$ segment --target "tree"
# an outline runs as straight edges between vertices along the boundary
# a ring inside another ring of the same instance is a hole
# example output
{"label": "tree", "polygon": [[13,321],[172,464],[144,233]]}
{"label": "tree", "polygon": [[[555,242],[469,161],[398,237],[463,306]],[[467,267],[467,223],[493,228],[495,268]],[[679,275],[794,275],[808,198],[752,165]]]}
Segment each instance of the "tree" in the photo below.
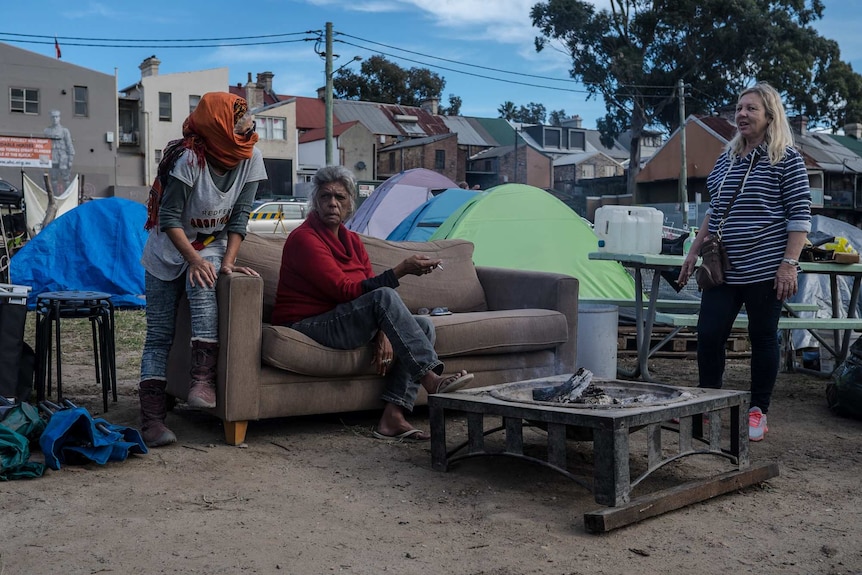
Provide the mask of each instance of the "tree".
{"label": "tree", "polygon": [[562,124],[568,117],[564,109],[556,110],[550,112],[549,117],[549,123],[554,126],[561,126]]}
{"label": "tree", "polygon": [[526,106],[522,105],[518,107],[511,101],[506,101],[498,107],[498,112],[503,119],[529,124],[542,124],[546,121],[547,114],[545,106],[539,103],[531,102]]}
{"label": "tree", "polygon": [[[419,106],[425,101],[433,98],[440,99],[445,83],[445,79],[426,68],[416,68],[404,69],[380,55],[376,55],[363,61],[358,74],[346,68],[338,71],[333,78],[333,93],[337,98],[413,106]],[[450,96],[450,105],[454,96]]]}
{"label": "tree", "polygon": [[603,96],[607,113],[597,124],[607,145],[625,129],[631,130],[632,143],[628,186],[631,193],[640,163],[640,139],[646,127],[662,126],[670,132],[679,125],[677,81],[681,79],[690,87],[691,98],[685,98],[686,114],[711,112],[736,101],[737,93],[757,80],[768,81],[784,94],[788,109],[827,122],[834,128],[860,110],[861,78],[841,61],[837,44],[821,37],[810,24],[823,16],[823,0],[769,0],[610,0],[610,9],[597,10],[591,3],[580,0],[550,0],[535,4],[531,11],[532,23],[542,32],[535,42],[537,52],[558,41],[572,58],[571,77],[585,84],[589,97]]}
{"label": "tree", "polygon": [[460,111],[462,104],[461,98],[453,94],[450,94],[448,99],[449,105],[446,107],[440,107],[439,112],[442,115],[452,116],[456,116],[460,115]]}
{"label": "tree", "polygon": [[516,116],[518,111],[514,103],[510,101],[506,101],[498,107],[499,117],[510,121],[514,120]]}

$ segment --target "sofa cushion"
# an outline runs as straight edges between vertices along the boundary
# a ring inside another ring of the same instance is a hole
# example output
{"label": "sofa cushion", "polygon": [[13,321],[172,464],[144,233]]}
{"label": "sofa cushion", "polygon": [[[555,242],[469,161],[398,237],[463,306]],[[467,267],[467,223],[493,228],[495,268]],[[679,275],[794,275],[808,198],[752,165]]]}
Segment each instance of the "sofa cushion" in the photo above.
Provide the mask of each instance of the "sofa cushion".
{"label": "sofa cushion", "polygon": [[448,307],[451,312],[467,312],[484,311],[488,309],[483,288],[479,281],[472,258],[474,247],[468,240],[456,239],[440,240],[428,242],[394,242],[368,236],[361,236],[376,275],[415,254],[428,256],[433,259],[442,259],[442,268],[422,276],[409,275],[401,278],[397,291],[409,309],[415,314],[420,308]]}
{"label": "sofa cushion", "polygon": [[[538,309],[520,309],[469,313],[460,313],[432,318],[437,335],[435,349],[441,358],[461,356],[507,354],[553,349],[568,339],[566,317],[557,311]],[[374,373],[372,346],[368,345],[352,350],[336,350],[321,345],[297,331],[286,327],[264,324],[262,338],[262,359],[265,364],[285,370],[312,376],[338,377]]]}
{"label": "sofa cushion", "polygon": [[263,324],[261,354],[263,363],[284,370],[312,376],[329,377],[341,377],[364,374],[374,374],[372,347],[368,345],[351,350],[338,350],[321,345],[302,333],[287,327]]}

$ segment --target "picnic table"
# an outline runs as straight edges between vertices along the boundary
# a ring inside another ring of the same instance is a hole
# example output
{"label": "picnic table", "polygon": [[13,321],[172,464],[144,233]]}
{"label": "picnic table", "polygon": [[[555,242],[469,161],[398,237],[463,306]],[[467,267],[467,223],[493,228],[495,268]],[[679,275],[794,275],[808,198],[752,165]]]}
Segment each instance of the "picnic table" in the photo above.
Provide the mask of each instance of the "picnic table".
{"label": "picnic table", "polygon": [[[684,261],[684,256],[663,254],[622,253],[601,251],[588,254],[589,259],[616,261],[633,271],[635,283],[635,298],[631,301],[591,299],[589,303],[606,303],[623,307],[633,307],[635,312],[637,364],[633,370],[618,369],[619,376],[634,379],[639,378],[649,382],[657,382],[649,372],[648,359],[683,328],[696,328],[699,308],[690,301],[659,299],[660,273],[678,269]],[[828,275],[830,280],[831,318],[801,317],[800,313],[820,310],[815,302],[787,303],[783,304],[788,315],[779,319],[779,330],[806,329],[836,358],[836,366],[847,358],[851,331],[862,329],[862,318],[857,317],[856,311],[862,277],[862,263],[844,264],[825,262],[800,262],[803,273]],[[852,278],[851,296],[845,309],[842,305],[838,287],[838,276],[848,276]],[[656,346],[651,346],[652,329],[657,323],[674,327]],[[644,270],[653,272],[647,299],[644,298]],[[832,342],[827,342],[815,330],[832,330]],[[747,327],[747,318],[740,314],[733,327]],[[661,311],[674,306],[671,312]]]}

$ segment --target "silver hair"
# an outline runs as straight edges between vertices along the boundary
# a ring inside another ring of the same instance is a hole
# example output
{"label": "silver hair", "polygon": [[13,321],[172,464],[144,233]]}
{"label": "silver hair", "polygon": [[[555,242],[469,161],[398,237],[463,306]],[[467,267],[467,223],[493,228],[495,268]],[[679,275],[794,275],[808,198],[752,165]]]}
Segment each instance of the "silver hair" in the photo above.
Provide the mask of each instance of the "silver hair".
{"label": "silver hair", "polygon": [[348,169],[342,166],[327,166],[319,169],[315,174],[312,181],[313,187],[309,200],[309,204],[310,210],[319,213],[319,195],[320,189],[324,184],[336,182],[342,184],[347,192],[350,199],[349,213],[345,214],[344,220],[348,219],[356,210],[355,189],[356,191],[355,177],[353,173]]}

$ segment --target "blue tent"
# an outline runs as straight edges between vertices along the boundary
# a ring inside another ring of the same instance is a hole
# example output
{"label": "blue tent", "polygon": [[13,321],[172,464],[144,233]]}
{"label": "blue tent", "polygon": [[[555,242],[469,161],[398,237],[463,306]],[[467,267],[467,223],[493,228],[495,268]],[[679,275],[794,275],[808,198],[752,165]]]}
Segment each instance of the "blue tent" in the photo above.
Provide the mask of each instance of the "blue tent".
{"label": "blue tent", "polygon": [[10,264],[10,281],[14,284],[32,287],[28,304],[34,307],[37,294],[48,291],[83,290],[109,293],[115,308],[140,308],[145,306],[144,271],[140,261],[148,234],[144,229],[146,209],[143,204],[120,198],[106,198],[87,202],[60,216],[24,245],[12,258]]}
{"label": "blue tent", "polygon": [[407,216],[389,235],[386,239],[392,241],[427,241],[440,225],[456,210],[479,192],[458,188],[450,188],[428,200]]}

